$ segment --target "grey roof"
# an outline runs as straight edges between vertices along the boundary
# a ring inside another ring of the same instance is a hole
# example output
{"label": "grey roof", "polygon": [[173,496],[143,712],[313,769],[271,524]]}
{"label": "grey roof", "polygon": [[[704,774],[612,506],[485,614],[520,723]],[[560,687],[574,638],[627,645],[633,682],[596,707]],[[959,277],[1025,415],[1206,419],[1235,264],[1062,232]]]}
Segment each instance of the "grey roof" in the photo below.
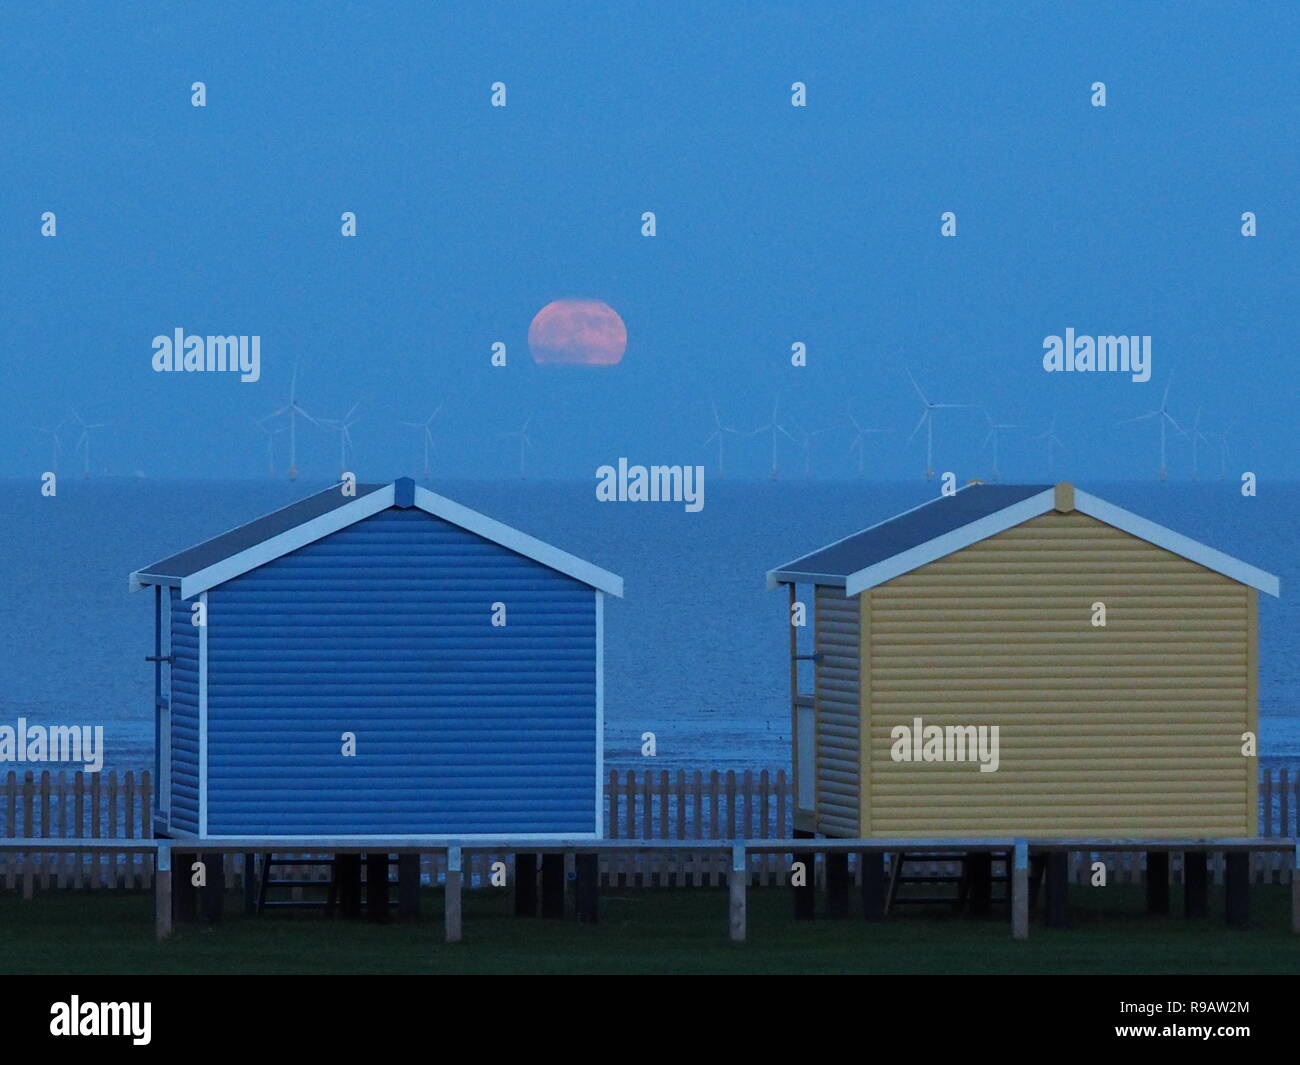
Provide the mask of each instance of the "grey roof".
{"label": "grey roof", "polygon": [[840,583],[851,575],[1050,489],[1052,485],[968,485],[952,495],[938,498],[788,563],[771,573],[771,579],[789,581],[797,576],[810,581],[818,577],[834,578]]}
{"label": "grey roof", "polygon": [[334,486],[308,497],[141,569],[139,575],[182,580],[232,556],[383,488],[386,484],[356,484],[356,496],[345,496]]}

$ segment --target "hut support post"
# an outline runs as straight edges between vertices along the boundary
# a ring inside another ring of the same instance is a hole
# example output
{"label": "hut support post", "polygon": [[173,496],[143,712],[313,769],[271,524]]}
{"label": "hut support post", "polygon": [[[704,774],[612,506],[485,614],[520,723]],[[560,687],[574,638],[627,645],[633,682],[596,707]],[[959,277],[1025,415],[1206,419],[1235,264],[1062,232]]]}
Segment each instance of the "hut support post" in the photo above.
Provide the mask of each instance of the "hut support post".
{"label": "hut support post", "polygon": [[1291,872],[1292,924],[1293,933],[1300,934],[1300,844],[1297,844],[1293,857],[1293,864]]}
{"label": "hut support post", "polygon": [[[598,855],[591,853],[577,853],[575,857],[576,882],[575,887],[575,907],[577,918],[580,923],[598,923],[599,889],[599,874]],[[534,914],[535,912],[535,879],[534,881]]]}
{"label": "hut support post", "polygon": [[337,886],[337,900],[339,912],[342,918],[351,920],[360,918],[361,902],[361,856],[357,854],[337,854],[334,859],[333,875]]}
{"label": "hut support post", "polygon": [[462,852],[459,846],[450,846],[447,852],[447,867],[445,879],[445,898],[444,905],[445,939],[447,943],[461,942],[462,936]]}
{"label": "hut support post", "polygon": [[1013,938],[1020,940],[1027,939],[1029,934],[1028,880],[1029,872],[1029,859],[1028,844],[1026,840],[1017,840],[1014,845],[1010,887],[1011,891],[1012,931]]}
{"label": "hut support post", "polygon": [[543,918],[563,918],[565,898],[565,857],[563,853],[548,853],[542,855],[542,898],[541,909]]}
{"label": "hut support post", "polygon": [[1183,859],[1184,897],[1184,917],[1188,919],[1200,919],[1206,916],[1208,905],[1208,853],[1204,851],[1184,852]]}
{"label": "hut support post", "polygon": [[1045,858],[1046,900],[1046,923],[1049,928],[1064,928],[1068,926],[1068,869],[1069,855],[1067,851],[1049,853]]}
{"label": "hut support post", "polygon": [[1169,851],[1147,851],[1146,856],[1146,911],[1148,915],[1167,915],[1169,911]]}
{"label": "hut support post", "polygon": [[398,906],[399,918],[406,920],[418,919],[420,912],[420,853],[405,853],[398,856]]}
{"label": "hut support post", "polygon": [[730,940],[741,943],[746,939],[747,925],[747,885],[748,873],[746,852],[743,844],[733,844],[731,851],[731,873],[729,879],[729,920]]}
{"label": "hut support post", "polygon": [[884,853],[879,851],[865,851],[860,853],[859,858],[861,865],[861,891],[864,915],[864,919],[869,922],[878,922],[884,919],[885,882],[884,869]]}
{"label": "hut support post", "polygon": [[155,904],[155,934],[158,941],[166,938],[172,933],[173,911],[173,890],[172,886],[171,849],[169,843],[160,841],[155,854],[155,871],[154,882]]}
{"label": "hut support post", "polygon": [[216,923],[222,920],[224,910],[225,880],[224,869],[226,856],[222,853],[209,853],[199,856],[204,868],[205,880],[204,885],[200,890],[201,917],[205,922]]}
{"label": "hut support post", "polygon": [[848,853],[827,853],[826,858],[826,912],[828,917],[834,919],[848,918],[849,913],[849,899],[850,883]]}
{"label": "hut support post", "polygon": [[367,917],[372,922],[381,923],[388,921],[389,887],[388,871],[389,867],[389,857],[387,853],[367,853],[365,858],[366,876],[366,901]]}
{"label": "hut support post", "polygon": [[[794,917],[800,920],[813,920],[815,915],[815,881],[816,855],[812,852],[798,852],[793,855],[794,864],[802,866],[803,884],[793,886],[794,906]],[[792,836],[797,839],[812,838],[814,833],[805,830],[795,829]]]}
{"label": "hut support post", "polygon": [[537,855],[532,853],[517,853],[515,857],[515,887],[514,912],[516,916],[537,916],[538,910],[537,875],[538,870]]}
{"label": "hut support post", "polygon": [[1236,927],[1245,926],[1249,921],[1249,853],[1242,851],[1225,853],[1225,917],[1228,924]]}
{"label": "hut support post", "polygon": [[258,896],[257,889],[255,857],[254,853],[244,853],[243,858],[243,869],[242,876],[245,914],[250,916],[256,913]]}
{"label": "hut support post", "polygon": [[194,923],[198,916],[198,890],[192,884],[193,866],[198,856],[194,852],[172,853],[173,874],[171,881],[172,888],[173,922],[178,923]]}
{"label": "hut support post", "polygon": [[[992,854],[988,852],[967,852],[966,857],[966,866],[969,888],[970,911],[972,915],[979,916],[987,915],[991,909],[992,895]],[[1025,875],[1026,893],[1028,888],[1028,868],[1026,865]],[[1029,903],[1026,895],[1026,908]]]}

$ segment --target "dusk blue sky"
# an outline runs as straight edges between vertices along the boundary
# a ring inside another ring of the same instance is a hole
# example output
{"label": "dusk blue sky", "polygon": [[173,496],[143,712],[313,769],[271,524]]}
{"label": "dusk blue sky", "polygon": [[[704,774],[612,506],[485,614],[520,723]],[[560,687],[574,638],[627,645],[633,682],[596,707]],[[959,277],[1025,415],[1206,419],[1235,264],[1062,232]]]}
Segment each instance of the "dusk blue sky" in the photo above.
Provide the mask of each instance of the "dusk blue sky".
{"label": "dusk blue sky", "polygon": [[[419,473],[418,431],[402,426],[442,405],[434,472],[457,477],[514,477],[518,446],[503,436],[529,418],[537,476],[586,479],[612,461],[712,464],[710,401],[740,431],[765,423],[777,393],[790,430],[822,430],[812,452],[819,477],[849,477],[847,413],[892,433],[869,440],[871,476],[914,479],[924,471],[924,437],[905,442],[921,410],[905,374],[909,367],[933,399],[987,406],[994,418],[1031,427],[1002,441],[1004,479],[1046,480],[1044,444],[1027,440],[1057,415],[1058,476],[1154,478],[1159,446],[1156,424],[1114,425],[1156,406],[1172,372],[1171,414],[1228,439],[1233,469],[1276,478],[1294,475],[1300,163],[1300,5],[1292,4],[1091,4],[633,4],[6,5],[0,44],[0,352],[0,476],[34,477],[49,467],[49,443],[32,428],[71,417],[111,424],[94,437],[95,472],[169,477],[266,477],[266,443],[253,421],[283,404],[296,359],[302,405],[328,419],[360,401],[355,470],[364,480]],[[630,338],[622,365],[604,370],[538,368],[527,354],[527,325],[542,305],[566,295],[604,300],[622,315]],[[152,338],[180,327],[194,333],[261,335],[262,379],[152,372]],[[1042,339],[1070,327],[1082,334],[1151,334],[1153,378],[1044,373]],[[982,412],[945,411],[936,428],[936,467],[966,477],[989,473]],[[337,475],[337,445],[324,430],[305,428],[299,451],[304,480]],[[735,438],[728,461],[738,476],[767,476],[770,450],[761,438]],[[1189,447],[1171,440],[1170,477],[1190,476]],[[71,423],[63,431],[65,472],[78,469]],[[802,459],[783,443],[782,476],[802,475]],[[489,107],[491,83],[507,83],[508,107]],[[508,344],[508,367],[489,366],[492,342]],[[808,367],[790,367],[792,342],[808,344]],[[340,236],[341,212],[357,212],[358,236]],[[43,211],[57,213],[58,237],[40,236]],[[942,212],[957,213],[957,237],[940,237]],[[807,108],[790,106],[793,81],[807,83]],[[657,213],[658,236],[641,236],[641,212]],[[1242,212],[1257,213],[1259,236],[1241,236]],[[192,82],[207,83],[207,107],[190,106]],[[1092,82],[1106,82],[1107,107],[1090,106]]]}

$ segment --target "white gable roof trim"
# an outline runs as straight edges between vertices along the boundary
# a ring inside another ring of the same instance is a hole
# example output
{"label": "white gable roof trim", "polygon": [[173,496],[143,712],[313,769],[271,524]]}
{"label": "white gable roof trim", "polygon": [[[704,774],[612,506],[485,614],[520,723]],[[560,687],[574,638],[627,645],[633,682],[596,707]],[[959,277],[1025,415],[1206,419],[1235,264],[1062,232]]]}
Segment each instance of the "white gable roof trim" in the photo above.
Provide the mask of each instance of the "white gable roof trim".
{"label": "white gable roof trim", "polygon": [[[852,574],[843,580],[846,595],[853,596],[1048,512],[1055,508],[1055,489],[1050,489]],[[1278,577],[1091,495],[1076,489],[1074,493],[1074,509],[1243,584],[1275,597],[1280,596],[1280,582]],[[839,584],[839,577],[825,582]]]}
{"label": "white gable roof trim", "polygon": [[[180,597],[188,599],[393,506],[395,502],[395,487],[390,484],[228,557],[180,580]],[[414,503],[419,509],[483,537],[594,588],[620,598],[624,595],[622,578],[422,487],[415,486]],[[131,575],[132,591],[141,586],[146,573],[138,572]]]}

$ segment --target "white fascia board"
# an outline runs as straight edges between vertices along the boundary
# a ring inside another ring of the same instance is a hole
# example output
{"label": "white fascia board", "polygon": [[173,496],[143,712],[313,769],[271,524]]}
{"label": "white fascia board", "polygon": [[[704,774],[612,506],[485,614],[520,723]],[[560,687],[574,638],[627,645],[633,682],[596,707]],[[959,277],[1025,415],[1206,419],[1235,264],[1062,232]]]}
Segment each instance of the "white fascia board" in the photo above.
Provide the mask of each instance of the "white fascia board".
{"label": "white fascia board", "polygon": [[850,597],[974,544],[1052,510],[1055,504],[1055,488],[1050,488],[1042,492],[849,575],[844,583],[846,597]]}
{"label": "white fascia board", "polygon": [[803,583],[825,586],[843,587],[847,579],[842,575],[832,575],[801,572],[781,569],[768,572],[766,582],[766,590],[773,590],[782,584]]}
{"label": "white fascia board", "polygon": [[1096,497],[1075,489],[1075,509],[1096,519],[1246,585],[1276,597],[1280,596],[1280,582],[1278,577],[1216,550]]}
{"label": "white fascia board", "polygon": [[[622,578],[451,500],[422,487],[415,486],[414,504],[424,511],[501,545],[598,590],[619,598],[623,598],[623,582]],[[391,504],[392,492],[390,487],[389,494]]]}
{"label": "white fascia board", "polygon": [[180,598],[187,599],[322,538],[392,506],[394,502],[394,486],[389,484],[214,564],[180,580]]}
{"label": "white fascia board", "polygon": [[130,574],[128,587],[131,592],[138,591],[147,586],[159,585],[173,587],[180,587],[179,578],[155,575],[142,571],[137,571]]}

